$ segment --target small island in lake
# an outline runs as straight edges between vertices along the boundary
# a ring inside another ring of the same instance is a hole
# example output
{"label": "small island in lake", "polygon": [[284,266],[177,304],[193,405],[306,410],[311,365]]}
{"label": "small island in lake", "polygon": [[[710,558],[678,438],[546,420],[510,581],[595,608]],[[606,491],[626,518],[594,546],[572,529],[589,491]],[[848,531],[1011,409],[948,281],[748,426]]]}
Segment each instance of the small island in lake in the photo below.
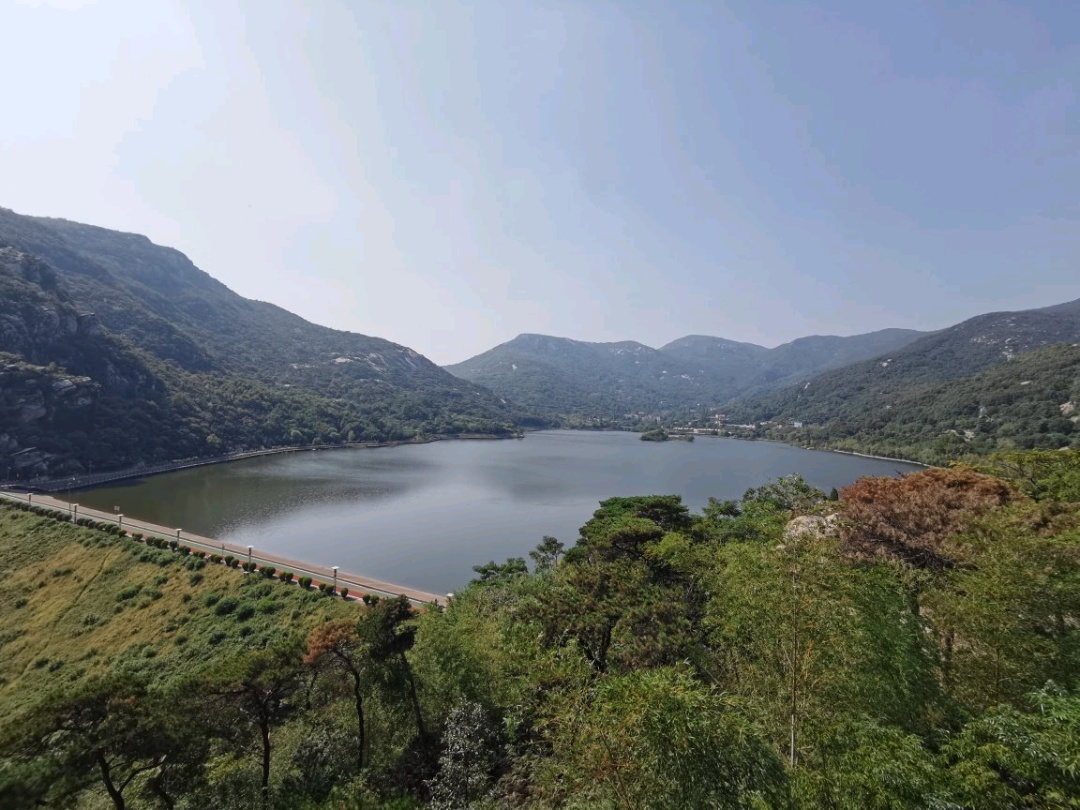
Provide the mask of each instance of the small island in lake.
{"label": "small island in lake", "polygon": [[663,428],[657,428],[642,433],[640,437],[641,441],[663,442],[671,440],[691,441],[692,442],[694,438],[692,434],[671,434]]}

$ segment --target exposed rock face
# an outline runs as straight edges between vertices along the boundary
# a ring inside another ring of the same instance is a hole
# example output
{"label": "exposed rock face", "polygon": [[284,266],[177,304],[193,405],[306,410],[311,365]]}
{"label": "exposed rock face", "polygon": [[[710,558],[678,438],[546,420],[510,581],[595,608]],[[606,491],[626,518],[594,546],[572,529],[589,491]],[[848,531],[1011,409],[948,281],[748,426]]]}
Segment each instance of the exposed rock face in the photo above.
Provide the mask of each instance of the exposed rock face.
{"label": "exposed rock face", "polygon": [[73,338],[93,337],[101,334],[101,327],[93,313],[80,313],[57,292],[56,273],[38,258],[9,246],[0,246],[0,275],[5,283],[1,287],[5,300],[0,302],[0,349],[22,355],[29,359],[42,360],[54,350],[57,345]]}
{"label": "exposed rock face", "polygon": [[26,479],[41,475],[83,471],[80,465],[65,464],[62,455],[40,445],[48,445],[48,435],[58,424],[77,429],[81,426],[90,427],[93,409],[99,394],[99,387],[88,377],[73,376],[38,366],[33,366],[0,354],[0,425],[4,425],[0,437],[0,478]]}
{"label": "exposed rock face", "polygon": [[839,514],[834,513],[826,516],[814,515],[799,516],[791,520],[785,528],[785,540],[795,541],[820,537],[835,537],[839,535]]}

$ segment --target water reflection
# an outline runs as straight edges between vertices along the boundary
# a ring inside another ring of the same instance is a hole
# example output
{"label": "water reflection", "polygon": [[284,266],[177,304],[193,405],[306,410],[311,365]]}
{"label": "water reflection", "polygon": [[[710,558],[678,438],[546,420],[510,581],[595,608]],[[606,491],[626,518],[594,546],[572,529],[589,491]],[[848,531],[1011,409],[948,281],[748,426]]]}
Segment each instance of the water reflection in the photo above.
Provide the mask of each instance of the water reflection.
{"label": "water reflection", "polygon": [[524,441],[466,441],[363,450],[298,453],[193,469],[78,493],[79,503],[107,510],[118,504],[127,515],[328,565],[436,592],[451,591],[470,579],[473,564],[527,554],[543,535],[551,533],[569,544],[603,498],[619,495],[678,493],[696,510],[711,496],[736,499],[749,487],[796,471],[822,489],[845,486],[861,475],[892,475],[911,466],[770,444],[708,439],[660,444],[640,442],[635,434],[551,431],[529,435]]}

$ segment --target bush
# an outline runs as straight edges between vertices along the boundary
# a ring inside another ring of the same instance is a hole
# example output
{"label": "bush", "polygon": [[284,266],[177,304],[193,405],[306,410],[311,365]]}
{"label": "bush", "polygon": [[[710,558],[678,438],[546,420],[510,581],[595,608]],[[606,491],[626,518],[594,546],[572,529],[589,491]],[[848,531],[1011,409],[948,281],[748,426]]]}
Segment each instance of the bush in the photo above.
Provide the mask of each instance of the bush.
{"label": "bush", "polygon": [[294,576],[294,573],[290,571],[282,571],[279,578],[282,582],[287,583],[291,583]]}
{"label": "bush", "polygon": [[181,546],[178,551],[182,554],[187,555],[191,553],[191,551],[190,547],[185,546]]}
{"label": "bush", "polygon": [[276,568],[273,566],[263,566],[260,570],[261,574],[268,579],[273,577],[276,572]]}
{"label": "bush", "polygon": [[246,621],[253,617],[255,613],[255,607],[249,603],[245,603],[241,604],[236,612],[236,618],[240,621]]}
{"label": "bush", "polygon": [[298,579],[300,587],[306,590],[310,589],[312,582],[312,578],[309,576],[303,576]]}
{"label": "bush", "polygon": [[215,606],[215,613],[220,616],[227,615],[235,611],[239,604],[239,600],[232,596],[228,596],[221,599]]}
{"label": "bush", "polygon": [[125,587],[116,593],[116,601],[126,601],[132,599],[140,593],[142,589],[140,584],[136,584]]}
{"label": "bush", "polygon": [[196,550],[194,553],[196,557],[200,559],[204,559],[207,555],[206,551],[200,550]]}
{"label": "bush", "polygon": [[222,559],[221,555],[215,554],[211,554],[209,558],[210,562],[216,564],[221,563]]}
{"label": "bush", "polygon": [[132,540],[141,541],[144,539],[144,535],[138,532],[131,535]]}
{"label": "bush", "polygon": [[344,587],[340,589],[340,594],[343,599],[347,599],[348,598],[349,590],[347,587]]}
{"label": "bush", "polygon": [[232,567],[234,562],[236,558],[232,555],[226,555],[224,558],[225,566]]}
{"label": "bush", "polygon": [[194,586],[199,584],[204,580],[204,576],[201,572],[195,571],[189,575],[189,583]]}

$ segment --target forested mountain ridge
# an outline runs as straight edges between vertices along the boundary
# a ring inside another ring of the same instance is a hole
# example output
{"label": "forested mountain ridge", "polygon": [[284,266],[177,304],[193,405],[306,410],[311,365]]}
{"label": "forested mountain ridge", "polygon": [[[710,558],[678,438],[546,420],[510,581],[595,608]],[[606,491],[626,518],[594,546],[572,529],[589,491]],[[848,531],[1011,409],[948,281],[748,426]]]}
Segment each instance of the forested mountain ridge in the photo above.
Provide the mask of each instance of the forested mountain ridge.
{"label": "forested mountain ridge", "polygon": [[464,362],[445,367],[451,373],[487,387],[511,400],[535,409],[553,418],[614,420],[627,413],[671,413],[699,415],[702,409],[713,408],[747,392],[775,389],[790,379],[877,355],[903,346],[923,334],[910,330],[893,329],[852,337],[812,336],[773,349],[709,336],[690,335],[655,349],[636,342],[593,343],[543,335],[524,334]]}
{"label": "forested mountain ridge", "polygon": [[462,378],[482,384],[504,397],[554,419],[595,417],[617,419],[627,412],[656,410],[706,401],[710,394],[707,375],[637,342],[593,343],[535,334],[522,334],[510,341],[462,363],[446,367],[448,371]]}
{"label": "forested mountain ridge", "polygon": [[[317,326],[275,306],[242,298],[200,270],[178,251],[155,245],[144,237],[58,220],[25,217],[0,208],[0,347],[7,372],[0,374],[0,404],[7,414],[0,432],[0,472],[25,477],[97,470],[267,446],[406,439],[418,434],[503,433],[512,430],[519,413],[489,391],[453,377],[411,349],[384,340]],[[42,392],[64,392],[73,377],[83,386],[79,398],[65,393],[63,401]]]}
{"label": "forested mountain ridge", "polygon": [[807,336],[776,347],[772,349],[705,336],[689,336],[663,346],[660,350],[670,356],[696,366],[711,377],[724,380],[731,391],[736,389],[738,396],[775,389],[809,375],[879,356],[885,353],[898,350],[924,336],[924,332],[893,328],[852,336]]}
{"label": "forested mountain ridge", "polygon": [[728,405],[733,422],[802,422],[806,427],[791,436],[798,441],[810,440],[848,449],[880,451],[887,447],[922,448],[924,460],[950,458],[967,453],[1009,448],[1009,441],[1026,448],[1067,446],[1075,440],[1075,423],[1059,410],[1075,400],[1077,378],[1075,343],[1080,343],[1080,300],[1045,308],[982,315],[924,337],[896,351],[872,360],[829,371],[785,389]]}
{"label": "forested mountain ridge", "polygon": [[[1072,344],[1055,344],[1030,351],[980,373],[946,382],[856,388],[842,377],[832,386],[812,384],[811,389],[795,388],[773,398],[779,411],[757,412],[775,423],[763,429],[764,435],[797,444],[904,458],[932,464],[1015,449],[1054,449],[1080,445],[1080,347]],[[816,386],[815,396],[801,398]],[[802,426],[791,426],[796,419]]]}

